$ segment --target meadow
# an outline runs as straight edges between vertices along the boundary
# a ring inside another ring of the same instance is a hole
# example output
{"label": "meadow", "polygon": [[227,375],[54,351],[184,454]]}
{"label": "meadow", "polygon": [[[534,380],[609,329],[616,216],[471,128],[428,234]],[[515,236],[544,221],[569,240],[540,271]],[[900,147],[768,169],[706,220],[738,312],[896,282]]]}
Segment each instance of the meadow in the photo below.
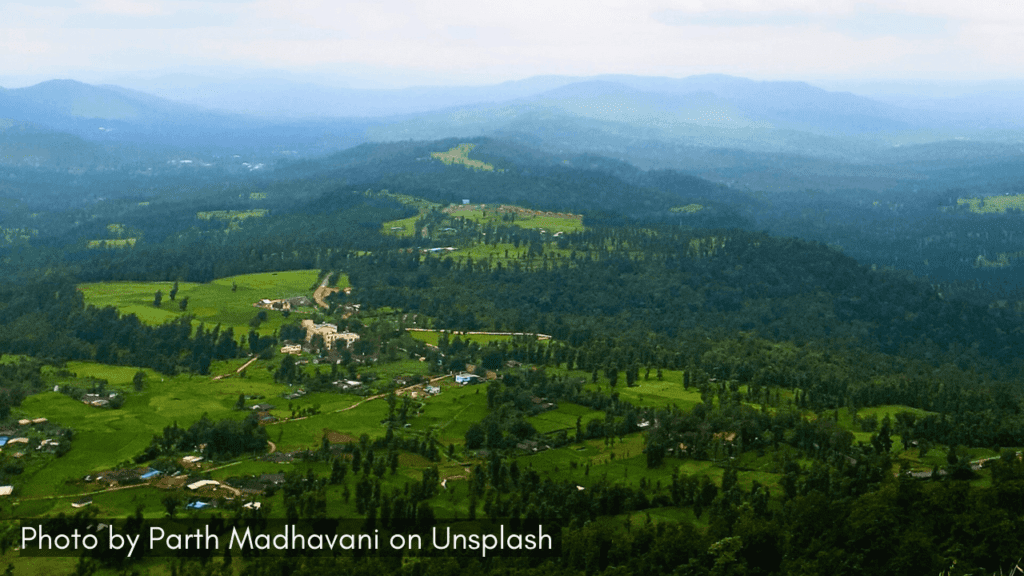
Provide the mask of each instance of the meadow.
{"label": "meadow", "polygon": [[[156,325],[187,315],[193,316],[193,324],[205,323],[208,329],[219,323],[223,329],[233,327],[236,337],[249,333],[251,320],[263,309],[252,306],[260,300],[305,296],[309,297],[318,281],[318,270],[300,270],[281,272],[243,275],[218,279],[206,284],[181,282],[174,302],[170,300],[169,294],[173,287],[173,282],[111,282],[83,284],[79,286],[87,303],[98,307],[113,306],[123,314],[134,314],[144,323]],[[261,323],[258,332],[263,335],[271,334],[287,321],[281,312],[266,310],[267,320]],[[159,289],[163,296],[160,308],[154,305],[154,295]],[[187,308],[182,310],[179,304],[184,298],[188,298]],[[337,282],[342,287],[349,285],[346,277]]]}
{"label": "meadow", "polygon": [[977,198],[961,198],[957,200],[958,207],[967,206],[972,213],[984,214],[989,213],[1004,213],[1008,210],[1024,210],[1024,194],[1017,194],[1013,195],[993,196]]}
{"label": "meadow", "polygon": [[462,143],[444,152],[435,152],[431,153],[431,157],[440,161],[447,165],[462,165],[474,170],[485,171],[495,171],[494,166],[468,157],[470,153],[476,145],[468,143]]}
{"label": "meadow", "polygon": [[499,225],[504,224],[511,224],[526,229],[540,229],[550,234],[580,232],[584,230],[581,216],[575,215],[558,215],[545,212],[539,212],[515,206],[487,206],[474,205],[453,207],[447,210],[453,218],[462,218],[479,223]]}

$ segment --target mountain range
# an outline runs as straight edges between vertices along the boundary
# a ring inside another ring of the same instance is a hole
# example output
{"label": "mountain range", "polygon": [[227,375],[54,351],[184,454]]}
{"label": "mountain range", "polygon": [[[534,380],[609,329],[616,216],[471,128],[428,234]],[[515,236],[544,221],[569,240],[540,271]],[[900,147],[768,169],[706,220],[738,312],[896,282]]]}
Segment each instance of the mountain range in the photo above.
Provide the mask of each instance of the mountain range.
{"label": "mountain range", "polygon": [[[233,154],[259,155],[264,159],[317,156],[371,141],[429,140],[486,136],[515,139],[551,153],[596,153],[647,168],[677,169],[742,187],[802,190],[808,188],[883,188],[928,177],[927,172],[965,163],[991,162],[1012,166],[1022,157],[1020,143],[1021,114],[1007,113],[1005,93],[990,94],[986,105],[969,105],[974,95],[943,103],[936,99],[893,103],[844,92],[829,91],[801,82],[766,82],[720,75],[668,78],[610,75],[584,78],[548,76],[480,87],[429,87],[394,90],[360,90],[307,84],[203,81],[151,83],[155,92],[173,99],[119,86],[94,86],[70,80],[53,80],[25,88],[0,90],[0,119],[8,119],[0,131],[0,164],[89,169],[91,164],[150,163],[191,154],[215,157]],[[786,166],[785,175],[772,167]]]}

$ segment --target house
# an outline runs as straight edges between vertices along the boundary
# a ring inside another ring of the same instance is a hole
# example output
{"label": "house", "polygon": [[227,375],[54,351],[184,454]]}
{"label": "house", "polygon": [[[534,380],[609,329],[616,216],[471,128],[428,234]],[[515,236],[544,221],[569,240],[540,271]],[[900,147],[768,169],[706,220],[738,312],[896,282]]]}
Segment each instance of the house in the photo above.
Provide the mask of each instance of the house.
{"label": "house", "polygon": [[109,404],[109,400],[105,397],[98,394],[85,394],[82,399],[82,403],[96,407],[100,407],[105,406]]}
{"label": "house", "polygon": [[59,441],[47,438],[47,439],[42,440],[37,449],[47,451],[55,450],[59,445]]}
{"label": "house", "polygon": [[304,296],[298,296],[296,297],[289,298],[284,301],[291,307],[311,307],[315,304],[308,298]]}
{"label": "house", "polygon": [[291,354],[296,355],[300,354],[302,350],[301,345],[297,344],[291,345],[286,345],[281,348],[280,351],[283,354]]}
{"label": "house", "polygon": [[360,335],[350,332],[338,332],[337,325],[328,323],[316,324],[312,320],[306,319],[302,321],[302,326],[306,331],[306,341],[309,342],[317,335],[321,336],[327,349],[334,348],[336,342],[340,340],[345,342],[346,347],[351,347],[354,342],[360,339]]}
{"label": "house", "polygon": [[441,390],[440,391],[440,387],[436,386],[429,386],[429,385],[424,387],[424,391],[428,394],[433,395],[439,394]]}
{"label": "house", "polygon": [[151,478],[154,478],[162,474],[162,472],[158,470],[152,470],[140,476],[140,480],[147,480]]}
{"label": "house", "polygon": [[202,456],[187,456],[182,458],[182,463],[193,464],[198,463],[204,459]]}
{"label": "house", "polygon": [[261,403],[261,404],[252,405],[251,410],[262,412],[270,411],[276,407],[273,405]]}
{"label": "house", "polygon": [[0,496],[9,496],[12,494],[13,490],[13,486],[11,485],[3,485],[5,486],[0,486]]}
{"label": "house", "polygon": [[42,418],[36,418],[32,420],[33,425],[34,424],[40,424],[47,423],[48,419],[44,417],[40,417]]}
{"label": "house", "polygon": [[93,502],[92,496],[86,497],[76,501],[70,505],[74,508],[80,508],[91,505]]}
{"label": "house", "polygon": [[274,474],[262,474],[259,478],[259,483],[266,485],[280,485],[284,483],[285,479],[285,475],[282,473],[278,473]]}
{"label": "house", "polygon": [[260,502],[249,502],[244,504],[243,503],[243,508],[249,509],[252,510],[258,510],[262,507]]}
{"label": "house", "polygon": [[538,442],[534,440],[527,440],[517,444],[516,447],[520,450],[527,452],[534,452],[538,451]]}
{"label": "house", "polygon": [[188,509],[198,510],[210,507],[214,507],[212,503],[201,501],[190,502],[186,507]]}
{"label": "house", "polygon": [[717,440],[721,440],[727,443],[731,443],[735,441],[738,435],[734,432],[720,432],[713,435],[713,439]]}
{"label": "house", "polygon": [[361,386],[362,382],[355,380],[348,380],[340,381],[341,380],[333,382],[333,385],[337,387],[342,390],[349,390]]}
{"label": "house", "polygon": [[475,379],[481,378],[477,375],[469,373],[460,373],[455,376],[455,382],[462,385],[468,384],[475,383]]}
{"label": "house", "polygon": [[208,486],[216,486],[220,485],[220,482],[213,480],[202,480],[186,485],[191,490],[196,490],[203,487]]}

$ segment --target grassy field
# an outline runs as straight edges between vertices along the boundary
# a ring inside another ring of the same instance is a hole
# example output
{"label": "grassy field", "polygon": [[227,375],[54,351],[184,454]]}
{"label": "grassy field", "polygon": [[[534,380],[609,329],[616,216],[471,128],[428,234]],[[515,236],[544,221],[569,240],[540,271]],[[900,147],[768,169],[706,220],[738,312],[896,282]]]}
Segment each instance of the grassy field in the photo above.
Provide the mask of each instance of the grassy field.
{"label": "grassy field", "polygon": [[231,221],[244,220],[250,218],[256,218],[263,217],[270,213],[268,209],[251,209],[249,210],[224,210],[197,212],[197,218],[203,220],[208,220],[215,219],[225,221]]}
{"label": "grassy field", "polygon": [[[173,282],[114,282],[83,284],[79,287],[87,303],[98,307],[113,306],[124,314],[134,314],[146,324],[160,324],[187,314],[192,315],[195,323],[204,323],[209,327],[219,323],[225,328],[232,327],[237,337],[249,332],[251,320],[261,311],[252,304],[264,298],[275,299],[304,295],[311,296],[313,287],[318,281],[318,271],[312,270],[243,275],[219,279],[206,284],[180,282],[176,301],[170,301],[169,294],[173,286]],[[268,320],[262,323],[259,330],[260,334],[269,334],[279,328],[286,320],[280,312],[267,311]],[[154,294],[158,290],[164,294],[160,308],[154,306]],[[180,310],[178,302],[188,297],[187,310]],[[343,278],[338,285],[347,285],[347,278]]]}
{"label": "grassy field", "polygon": [[669,210],[674,213],[681,213],[692,214],[701,211],[704,207],[699,204],[694,203],[683,206],[679,206],[673,207]]}
{"label": "grassy field", "polygon": [[376,192],[369,190],[364,194],[368,196],[389,198],[417,210],[419,214],[406,218],[382,223],[382,231],[387,234],[405,237],[416,236],[415,223],[423,214],[442,207],[442,205],[417,197],[402,194],[392,193],[387,190]]}
{"label": "grassy field", "polygon": [[132,247],[137,243],[137,238],[125,238],[121,239],[100,239],[87,241],[87,247],[95,249],[100,248],[125,248]]}
{"label": "grassy field", "polygon": [[1017,194],[1015,195],[991,196],[980,198],[962,198],[957,200],[958,206],[968,206],[971,212],[980,214],[993,213],[1004,213],[1010,209],[1024,210],[1024,194]]}
{"label": "grassy field", "polygon": [[588,422],[592,420],[604,421],[606,414],[602,411],[596,411],[576,404],[565,402],[559,402],[556,409],[544,412],[526,419],[542,434],[563,430],[567,430],[574,436],[578,417],[581,421],[581,426],[585,428]]}
{"label": "grassy field", "polygon": [[475,170],[484,171],[494,171],[494,166],[490,164],[477,160],[471,159],[467,156],[475,148],[476,144],[462,143],[444,152],[435,152],[431,153],[431,157],[439,160],[447,165],[462,165]]}
{"label": "grassy field", "polygon": [[[475,342],[483,346],[491,342],[510,341],[514,336],[502,335],[472,334],[458,334],[458,337],[464,342]],[[440,331],[409,331],[408,334],[414,338],[435,346],[439,343]],[[455,335],[449,335],[449,341],[454,340]]]}
{"label": "grassy field", "polygon": [[[46,465],[27,469],[23,475],[22,494],[27,497],[77,492],[81,490],[69,482],[87,473],[112,468],[129,461],[149,444],[151,437],[174,423],[187,428],[204,414],[214,420],[245,417],[247,412],[233,410],[239,394],[276,398],[285,388],[273,382],[266,365],[276,368],[271,362],[258,362],[249,368],[246,378],[233,378],[212,382],[210,377],[182,375],[169,377],[145,368],[146,382],[143,392],[126,392],[124,406],[116,410],[91,407],[62,394],[51,392],[31,395],[16,412],[21,417],[46,417],[52,422],[76,430],[72,450],[61,458],[45,461],[33,458],[32,462]],[[105,365],[88,362],[69,362],[66,368],[78,377],[105,379],[110,383],[107,391],[128,391],[137,368]],[[240,359],[230,362],[219,362],[213,368],[214,373],[232,371],[246,360]],[[270,400],[278,406],[283,402]]]}
{"label": "grassy field", "polygon": [[487,415],[486,387],[479,385],[461,387],[455,386],[443,386],[441,394],[426,399],[424,413],[409,420],[413,431],[425,431],[429,429],[434,430],[434,436],[445,445],[452,443],[458,445],[464,444],[464,437],[471,424],[479,421]]}
{"label": "grassy field", "polygon": [[[554,215],[544,212],[539,212],[513,206],[506,207],[490,206],[483,207],[476,205],[464,207],[457,207],[449,210],[452,218],[463,218],[476,222],[487,224],[513,224],[525,229],[542,229],[552,235],[559,232],[566,233],[583,231],[582,218],[578,216],[562,216]],[[515,220],[507,221],[502,219],[513,215]]]}
{"label": "grassy field", "polygon": [[422,216],[416,215],[407,218],[385,222],[382,226],[382,231],[387,234],[402,237],[411,237],[416,235],[415,223]]}

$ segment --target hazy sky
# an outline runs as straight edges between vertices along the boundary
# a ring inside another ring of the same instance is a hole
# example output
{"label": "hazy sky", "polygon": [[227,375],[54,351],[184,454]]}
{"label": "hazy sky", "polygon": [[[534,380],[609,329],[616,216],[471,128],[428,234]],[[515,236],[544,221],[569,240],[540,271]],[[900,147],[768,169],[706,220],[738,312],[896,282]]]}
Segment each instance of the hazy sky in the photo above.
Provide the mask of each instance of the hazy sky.
{"label": "hazy sky", "polygon": [[458,0],[349,2],[336,0],[3,0],[0,6],[0,83],[8,87],[49,78],[71,78],[95,82],[133,76],[188,72],[208,74],[270,70],[356,86],[394,86],[441,83],[486,84],[544,74],[583,75],[617,73],[679,77],[704,73],[722,73],[761,79],[895,79],[976,80],[1024,78],[1024,3],[1011,0],[888,0],[884,1],[736,0],[659,1],[655,0]]}

